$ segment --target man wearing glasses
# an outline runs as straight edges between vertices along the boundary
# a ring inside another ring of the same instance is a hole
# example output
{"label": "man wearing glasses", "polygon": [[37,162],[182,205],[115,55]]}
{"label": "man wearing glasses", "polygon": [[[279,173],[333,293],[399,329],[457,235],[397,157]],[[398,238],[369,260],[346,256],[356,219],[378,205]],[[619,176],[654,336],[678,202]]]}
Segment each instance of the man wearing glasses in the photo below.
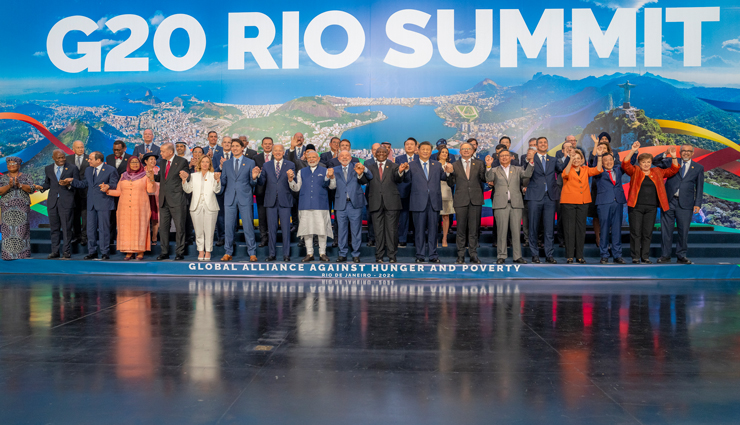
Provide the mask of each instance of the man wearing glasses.
{"label": "man wearing glasses", "polygon": [[680,151],[681,157],[679,161],[680,171],[666,181],[666,193],[669,199],[669,209],[661,212],[662,254],[657,263],[671,263],[671,254],[674,225],[678,226],[678,239],[676,249],[677,263],[682,264],[689,264],[693,263],[686,256],[687,252],[688,234],[693,215],[700,212],[703,196],[704,174],[704,166],[691,160],[695,149],[690,145],[682,145]]}

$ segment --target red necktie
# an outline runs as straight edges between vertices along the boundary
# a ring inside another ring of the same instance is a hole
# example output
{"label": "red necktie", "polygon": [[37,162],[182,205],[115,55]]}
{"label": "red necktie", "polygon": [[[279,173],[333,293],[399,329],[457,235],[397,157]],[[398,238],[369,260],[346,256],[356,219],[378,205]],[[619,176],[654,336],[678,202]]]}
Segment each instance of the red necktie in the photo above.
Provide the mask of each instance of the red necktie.
{"label": "red necktie", "polygon": [[612,170],[607,171],[609,172],[610,179],[613,185],[616,185],[616,181],[614,179],[612,172]]}
{"label": "red necktie", "polygon": [[168,160],[165,173],[165,179],[167,179],[168,174],[170,167],[170,163]]}

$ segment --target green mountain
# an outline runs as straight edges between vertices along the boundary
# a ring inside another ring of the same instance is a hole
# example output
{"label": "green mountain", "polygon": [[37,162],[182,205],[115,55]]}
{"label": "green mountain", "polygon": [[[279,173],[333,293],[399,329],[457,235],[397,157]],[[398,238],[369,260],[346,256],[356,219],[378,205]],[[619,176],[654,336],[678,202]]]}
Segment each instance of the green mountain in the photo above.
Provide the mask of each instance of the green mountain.
{"label": "green mountain", "polygon": [[662,132],[661,128],[655,120],[646,116],[642,109],[634,110],[634,120],[620,108],[615,108],[608,112],[600,112],[589,125],[588,124],[580,136],[580,143],[588,153],[593,149],[592,134],[597,136],[604,131],[610,133],[612,149],[620,151],[629,149],[634,141],[640,141],[642,146],[670,145],[674,143],[674,139]]}
{"label": "green mountain", "polygon": [[172,102],[173,105],[183,107],[183,112],[190,113],[198,117],[218,119],[221,118],[226,118],[230,120],[236,120],[242,117],[243,115],[239,109],[231,106],[223,106],[210,102],[204,102],[198,101],[193,98],[186,100],[181,97],[175,97]]}

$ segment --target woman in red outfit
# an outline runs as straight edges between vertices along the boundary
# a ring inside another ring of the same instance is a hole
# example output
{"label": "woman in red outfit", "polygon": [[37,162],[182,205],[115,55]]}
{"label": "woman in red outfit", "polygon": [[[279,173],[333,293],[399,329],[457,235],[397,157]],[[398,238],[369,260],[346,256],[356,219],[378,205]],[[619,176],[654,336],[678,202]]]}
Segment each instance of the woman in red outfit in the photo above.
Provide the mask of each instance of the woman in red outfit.
{"label": "woman in red outfit", "polygon": [[668,156],[672,157],[672,165],[668,170],[652,166],[653,155],[648,153],[638,155],[638,167],[634,166],[629,162],[640,146],[640,142],[636,141],[622,163],[622,170],[631,177],[628,201],[628,216],[630,228],[630,245],[632,262],[636,264],[640,263],[651,264],[649,257],[650,244],[658,206],[665,212],[669,209],[665,188],[664,180],[676,174],[680,169],[677,159],[675,146],[671,146],[668,151]]}

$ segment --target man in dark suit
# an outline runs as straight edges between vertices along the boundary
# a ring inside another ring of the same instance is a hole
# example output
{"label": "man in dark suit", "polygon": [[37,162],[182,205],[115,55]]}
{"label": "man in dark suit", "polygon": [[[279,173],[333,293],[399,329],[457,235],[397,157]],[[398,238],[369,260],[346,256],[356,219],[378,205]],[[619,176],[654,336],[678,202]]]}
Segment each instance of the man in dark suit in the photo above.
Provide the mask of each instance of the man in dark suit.
{"label": "man in dark suit", "polygon": [[375,178],[368,182],[366,191],[368,204],[367,208],[372,217],[376,244],[376,262],[382,263],[386,252],[390,263],[396,263],[398,230],[398,219],[402,203],[397,185],[410,175],[406,173],[402,177],[398,172],[399,165],[387,159],[389,152],[385,147],[381,146],[376,151],[374,160],[364,162]]}
{"label": "man in dark suit", "polygon": [[478,245],[478,231],[480,226],[482,206],[484,201],[482,185],[486,184],[485,174],[486,167],[483,161],[473,158],[473,146],[465,142],[460,148],[461,159],[453,164],[449,163],[445,164],[445,171],[447,175],[447,183],[450,188],[454,188],[453,205],[457,222],[457,235],[456,239],[458,255],[456,263],[463,264],[465,257],[465,248],[467,243],[471,263],[477,264],[481,263],[477,253]]}
{"label": "man in dark suit", "polygon": [[537,152],[529,165],[535,167],[526,191],[525,200],[529,201],[529,240],[533,263],[540,263],[537,239],[540,220],[542,220],[544,227],[544,246],[547,262],[551,264],[558,263],[554,258],[554,227],[556,204],[560,197],[560,188],[557,183],[557,177],[569,163],[569,157],[563,162],[556,161],[554,157],[548,155],[549,144],[546,137],[538,137],[537,142]]}
{"label": "man in dark suit", "polygon": [[276,261],[276,251],[277,231],[279,226],[282,234],[282,247],[283,261],[290,262],[290,215],[294,200],[288,179],[288,171],[292,170],[295,174],[295,165],[291,162],[284,159],[285,150],[283,144],[278,144],[271,148],[272,158],[261,166],[262,171],[257,182],[258,187],[263,187],[263,205],[266,210],[267,219],[269,256],[266,261]]}
{"label": "man in dark suit", "polygon": [[447,178],[444,170],[439,162],[430,159],[432,148],[430,142],[422,142],[419,146],[419,159],[410,163],[402,163],[399,167],[399,173],[410,172],[411,185],[409,203],[415,226],[416,263],[421,263],[425,262],[425,251],[431,263],[440,263],[437,251],[437,245],[439,214],[442,208],[441,182]]}
{"label": "man in dark suit", "polygon": [[[410,214],[409,206],[411,186],[411,180],[405,180],[398,184],[398,188],[402,203],[402,207],[399,214],[398,233],[398,247],[406,247],[408,234],[410,226],[409,218]],[[419,156],[415,153],[417,148],[418,143],[415,138],[410,137],[405,141],[404,146],[405,153],[396,157],[394,162],[399,165],[406,163],[410,163],[418,159]]]}
{"label": "man in dark suit", "polygon": [[621,233],[624,206],[627,202],[622,184],[622,171],[614,156],[608,153],[602,155],[602,166],[604,171],[592,179],[592,184],[596,189],[595,203],[600,223],[600,264],[607,264],[609,255],[609,245],[611,242],[611,250],[614,264],[625,264],[622,254]]}
{"label": "man in dark suit", "polygon": [[[294,134],[291,140],[289,151],[286,152],[285,157],[288,161],[294,163],[296,169],[296,173],[302,169],[305,158],[306,146],[304,146],[304,135],[300,132]],[[294,192],[295,201],[291,213],[292,222],[291,227],[291,232],[297,232],[299,224],[298,210],[299,212],[298,203],[298,193]],[[301,246],[302,238],[298,245]]]}
{"label": "man in dark suit", "polygon": [[[73,188],[75,200],[74,204],[73,221],[73,234],[71,243],[79,243],[83,246],[87,244],[87,189],[77,189]],[[67,165],[75,165],[80,176],[84,176],[86,170],[89,165],[88,160],[85,154],[85,147],[82,141],[77,140],[73,144],[72,148],[74,153],[67,156],[66,161]]]}
{"label": "man in dark suit", "polygon": [[[264,201],[266,186],[264,185],[258,185],[255,189],[255,195],[257,204],[258,218],[258,227],[260,234],[260,242],[258,247],[263,247],[268,246],[268,220]],[[255,163],[257,167],[263,168],[266,163],[272,160],[273,140],[271,137],[264,137],[261,143],[263,152],[258,154],[254,159]]]}
{"label": "man in dark suit", "polygon": [[242,154],[245,158],[248,158],[254,161],[254,160],[258,153],[257,151],[249,148],[249,143],[248,138],[246,135],[242,135],[238,138],[243,142],[244,148]]}
{"label": "man in dark suit", "polygon": [[330,151],[322,153],[320,156],[320,163],[324,164],[327,168],[329,161],[337,157],[340,149],[340,138],[335,136],[331,138],[330,143]]}
{"label": "man in dark suit", "polygon": [[[126,144],[120,140],[116,140],[113,145],[113,154],[108,155],[106,158],[106,164],[115,168],[119,176],[122,176],[127,169],[127,165],[128,159],[132,156],[126,152]],[[111,238],[111,242],[117,239],[117,211],[119,199],[118,197],[114,197],[114,202],[115,208],[111,213],[111,226],[110,230]]]}
{"label": "man in dark suit", "polygon": [[44,191],[49,190],[47,201],[47,209],[51,232],[51,253],[49,259],[60,257],[60,236],[63,236],[64,241],[63,258],[71,258],[72,223],[74,214],[75,196],[75,191],[70,185],[62,186],[58,183],[66,178],[79,179],[79,172],[75,165],[66,163],[66,157],[63,151],[58,149],[53,151],[52,156],[54,163],[45,167],[45,180],[43,186],[35,185],[36,189]]}
{"label": "man in dark suit", "polygon": [[145,154],[150,152],[156,154],[159,158],[160,154],[160,147],[154,144],[153,139],[154,135],[152,129],[145,129],[142,133],[143,143],[135,146],[133,153],[134,156],[138,156],[140,159]]}
{"label": "man in dark suit", "polygon": [[[510,151],[511,145],[511,140],[509,136],[502,136],[499,140],[498,144],[504,145],[506,150],[508,151],[511,157],[511,163],[517,166],[520,162],[518,154]],[[498,160],[498,155],[499,151],[498,150],[495,157],[494,155],[494,160]],[[497,163],[494,167],[499,166],[501,163]]]}
{"label": "man in dark suit", "polygon": [[339,235],[338,240],[339,253],[337,262],[346,262],[349,249],[349,234],[352,234],[351,240],[353,263],[360,263],[360,256],[362,221],[362,210],[366,202],[362,188],[368,181],[373,179],[372,175],[360,162],[352,165],[350,151],[340,151],[338,158],[340,165],[333,168],[334,172],[330,178],[335,183],[330,185],[335,186],[335,211]]}
{"label": "man in dark suit", "polygon": [[678,238],[676,248],[677,262],[681,264],[689,264],[693,263],[686,256],[688,246],[688,234],[693,215],[699,213],[703,201],[704,167],[692,160],[694,149],[692,145],[682,145],[680,151],[681,156],[679,173],[667,179],[665,186],[669,201],[669,210],[661,212],[662,255],[657,262],[662,263],[670,263],[674,224],[678,226]]}
{"label": "man in dark suit", "polygon": [[170,222],[174,221],[176,233],[176,253],[175,260],[182,260],[186,249],[185,216],[187,212],[185,195],[182,183],[182,173],[188,174],[189,162],[185,159],[175,155],[175,146],[171,143],[166,143],[161,146],[159,166],[159,172],[155,176],[152,170],[147,170],[147,178],[160,183],[159,191],[160,225],[159,229],[161,250],[157,260],[169,259]]}
{"label": "man in dark suit", "polygon": [[236,223],[241,217],[250,262],[257,262],[253,222],[253,189],[257,184],[260,173],[260,168],[256,167],[254,161],[243,154],[244,143],[240,138],[232,141],[231,147],[233,156],[232,161],[222,163],[221,186],[224,194],[225,216],[225,253],[221,261],[231,261],[234,253]]}
{"label": "man in dark suit", "polygon": [[100,152],[92,152],[89,156],[89,166],[86,170],[84,178],[79,180],[72,178],[67,178],[59,182],[61,186],[70,184],[76,188],[87,188],[88,228],[88,255],[83,258],[89,260],[98,258],[98,245],[100,245],[101,259],[105,260],[109,259],[110,239],[110,213],[115,207],[113,198],[105,193],[109,189],[116,189],[119,177],[115,168],[103,162],[105,156]]}
{"label": "man in dark suit", "polygon": [[[205,155],[209,155],[211,157],[212,161],[216,154],[223,151],[222,147],[218,145],[218,135],[216,131],[208,131],[207,138],[208,144],[202,148]],[[215,163],[214,168],[215,170]]]}

